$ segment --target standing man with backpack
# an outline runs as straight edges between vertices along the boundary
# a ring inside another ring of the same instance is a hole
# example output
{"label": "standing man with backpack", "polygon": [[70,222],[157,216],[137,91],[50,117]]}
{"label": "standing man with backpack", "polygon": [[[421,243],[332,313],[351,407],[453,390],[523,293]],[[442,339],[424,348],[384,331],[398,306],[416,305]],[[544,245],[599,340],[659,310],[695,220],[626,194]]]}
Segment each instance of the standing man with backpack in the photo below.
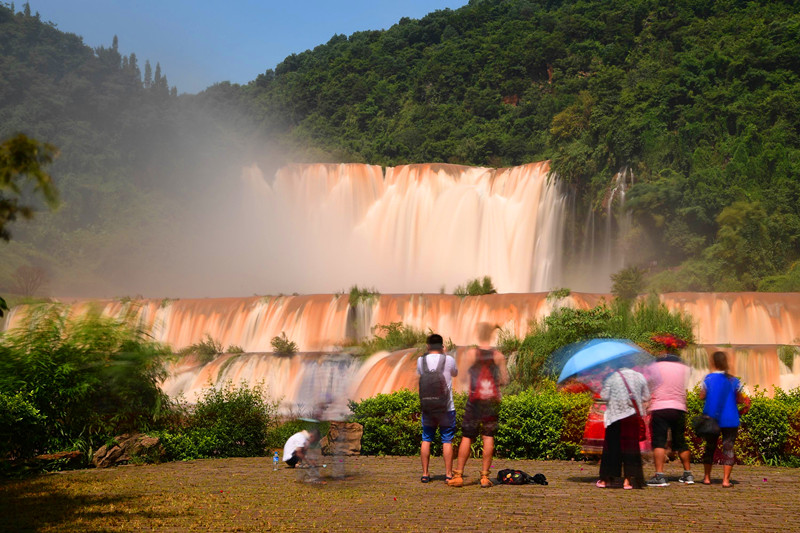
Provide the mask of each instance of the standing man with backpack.
{"label": "standing man with backpack", "polygon": [[452,440],[455,434],[456,419],[452,391],[452,377],[458,374],[456,363],[453,357],[444,353],[443,338],[437,334],[431,334],[427,339],[427,352],[417,360],[417,372],[420,376],[419,391],[422,416],[422,437],[421,450],[422,474],[421,481],[426,484],[432,480],[429,474],[430,448],[438,427],[441,436],[446,476],[446,481],[453,477],[453,459]]}
{"label": "standing man with backpack", "polygon": [[497,430],[499,409],[501,397],[500,387],[508,382],[509,378],[504,355],[489,345],[492,333],[496,326],[481,322],[478,326],[478,347],[472,349],[468,355],[470,383],[470,389],[462,424],[462,438],[459,446],[458,465],[453,474],[453,478],[448,481],[448,486],[463,487],[463,471],[470,453],[470,445],[481,433],[483,441],[482,467],[480,483],[481,488],[488,488],[493,485],[488,476],[492,461],[494,448],[494,436]]}

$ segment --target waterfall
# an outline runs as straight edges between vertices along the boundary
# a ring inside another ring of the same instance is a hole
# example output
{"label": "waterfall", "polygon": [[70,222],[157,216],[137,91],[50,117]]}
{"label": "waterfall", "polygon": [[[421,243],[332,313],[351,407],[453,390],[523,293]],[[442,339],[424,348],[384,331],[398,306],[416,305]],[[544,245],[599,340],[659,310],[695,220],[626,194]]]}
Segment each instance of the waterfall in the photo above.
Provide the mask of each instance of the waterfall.
{"label": "waterfall", "polygon": [[439,292],[444,286],[451,291],[471,279],[490,276],[498,292],[544,291],[562,285],[564,225],[567,199],[558,180],[549,177],[549,163],[544,162],[503,169],[478,168],[441,164],[421,164],[385,168],[366,165],[292,165],[283,168],[270,180],[256,166],[248,168],[243,176],[248,189],[248,209],[259,213],[269,242],[270,275],[291,280],[298,287],[312,287],[312,291],[327,292],[356,285],[377,287],[381,292]]}
{"label": "waterfall", "polygon": [[[195,398],[205,385],[233,381],[263,382],[288,410],[306,410],[320,402],[335,410],[329,398],[354,399],[416,385],[413,351],[377,354],[362,362],[338,352],[346,339],[368,337],[376,326],[400,322],[422,331],[433,330],[455,343],[459,362],[463,348],[476,342],[474,331],[478,322],[491,322],[522,339],[530,322],[548,315],[555,305],[590,308],[610,296],[591,292],[574,292],[566,298],[550,302],[546,291],[562,286],[581,291],[609,285],[609,274],[624,266],[624,250],[615,250],[613,235],[625,234],[631,221],[623,208],[627,189],[633,182],[633,173],[625,167],[614,177],[605,200],[605,225],[591,209],[585,217],[585,236],[567,258],[564,254],[567,217],[576,225],[575,202],[543,162],[503,169],[475,168],[441,164],[410,165],[386,168],[357,164],[291,165],[266,178],[256,166],[246,169],[243,178],[249,191],[244,208],[254,212],[265,237],[251,246],[263,248],[263,277],[317,290],[319,294],[224,298],[78,302],[71,306],[70,313],[84,313],[91,306],[100,306],[107,316],[134,315],[140,328],[176,351],[210,337],[225,347],[240,346],[245,354],[226,354],[203,366],[190,357],[173,364],[163,388],[171,394]],[[730,353],[734,369],[749,385],[796,387],[800,370],[796,357],[791,368],[779,361],[778,346],[800,344],[800,293],[675,293],[660,296],[670,310],[685,310],[694,317],[698,351],[689,355],[698,375],[707,368],[707,354],[721,347]],[[501,294],[462,298],[442,292],[488,274]],[[330,292],[355,285],[377,288],[382,294],[351,306],[347,294]],[[271,338],[284,334],[298,345],[299,353],[291,358],[271,355]],[[15,307],[6,318],[7,328],[18,324],[25,312]]]}

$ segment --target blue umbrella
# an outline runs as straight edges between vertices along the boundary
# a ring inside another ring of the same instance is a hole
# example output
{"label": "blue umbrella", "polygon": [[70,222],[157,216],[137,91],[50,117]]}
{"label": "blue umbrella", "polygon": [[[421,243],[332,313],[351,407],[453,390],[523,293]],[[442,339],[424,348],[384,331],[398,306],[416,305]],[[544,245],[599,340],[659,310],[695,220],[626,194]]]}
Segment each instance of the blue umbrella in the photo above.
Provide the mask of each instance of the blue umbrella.
{"label": "blue umbrella", "polygon": [[577,343],[564,347],[554,354],[554,360],[569,357],[561,370],[558,380],[559,384],[568,378],[587,371],[600,365],[607,364],[614,366],[616,364],[629,363],[631,356],[643,363],[654,358],[644,350],[630,341],[622,339],[596,339],[587,342]]}

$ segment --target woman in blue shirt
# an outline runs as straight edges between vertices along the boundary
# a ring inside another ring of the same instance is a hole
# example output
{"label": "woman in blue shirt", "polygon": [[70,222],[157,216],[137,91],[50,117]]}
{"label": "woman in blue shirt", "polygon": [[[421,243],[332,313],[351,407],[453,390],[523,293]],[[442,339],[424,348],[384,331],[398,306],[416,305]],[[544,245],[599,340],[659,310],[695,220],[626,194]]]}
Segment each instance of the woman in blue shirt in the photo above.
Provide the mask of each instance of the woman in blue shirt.
{"label": "woman in blue shirt", "polygon": [[[726,353],[718,351],[712,354],[713,365],[716,370],[705,377],[700,395],[701,399],[705,399],[703,414],[715,418],[721,430],[722,440],[722,454],[723,476],[722,487],[731,487],[730,479],[732,468],[735,463],[734,446],[740,423],[738,407],[738,403],[744,403],[745,399],[739,379],[728,373],[729,368]],[[711,469],[719,435],[706,437],[705,448],[702,458],[705,473],[703,483],[707,485],[711,484]]]}

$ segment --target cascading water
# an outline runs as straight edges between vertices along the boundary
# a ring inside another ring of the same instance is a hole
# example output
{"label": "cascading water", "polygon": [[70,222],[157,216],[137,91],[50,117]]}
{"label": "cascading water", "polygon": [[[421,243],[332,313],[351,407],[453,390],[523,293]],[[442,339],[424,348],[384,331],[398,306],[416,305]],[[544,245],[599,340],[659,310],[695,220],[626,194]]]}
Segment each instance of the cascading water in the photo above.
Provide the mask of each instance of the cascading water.
{"label": "cascading water", "polygon": [[548,178],[549,166],[544,162],[503,169],[476,168],[442,164],[410,165],[387,168],[384,179],[381,167],[362,165],[291,165],[280,170],[273,180],[267,180],[255,166],[244,173],[254,203],[249,207],[263,214],[262,224],[270,232],[272,256],[280,256],[290,272],[275,272],[297,280],[297,284],[322,293],[354,285],[378,287],[382,292],[439,292],[444,286],[452,290],[472,279],[489,275],[499,292],[543,292],[561,284],[566,197],[557,180]]}
{"label": "cascading water", "polygon": [[[575,197],[572,195],[570,212],[574,221],[585,219],[581,228],[573,230],[570,255],[575,266],[565,273],[565,286],[582,291],[607,291],[611,288],[610,275],[626,266],[626,251],[623,238],[628,234],[632,224],[632,217],[625,207],[626,193],[633,184],[634,178],[632,170],[624,166],[612,179],[607,189],[602,205],[604,211],[598,214],[593,208],[582,212],[575,211]],[[579,241],[574,240],[579,236]]]}
{"label": "cascading water", "polygon": [[[556,304],[587,309],[603,300],[603,294],[576,293],[555,302],[544,291],[561,286],[580,288],[574,268],[585,264],[593,275],[607,284],[609,273],[620,267],[609,254],[610,239],[597,246],[585,238],[588,255],[567,265],[562,255],[566,219],[574,202],[549,175],[546,162],[507,169],[468,168],[451,165],[412,165],[385,169],[366,165],[300,165],[283,168],[270,181],[254,166],[245,173],[252,209],[263,216],[262,223],[271,247],[264,259],[265,276],[284,277],[291,283],[314,282],[320,295],[227,298],[128,302],[88,302],[72,305],[71,312],[80,313],[97,304],[111,317],[134,312],[141,327],[176,351],[210,336],[224,346],[241,346],[246,354],[224,355],[205,365],[188,357],[172,366],[164,389],[194,400],[205,386],[228,381],[264,382],[275,399],[283,398],[285,411],[310,412],[318,402],[339,410],[343,402],[416,385],[414,354],[408,351],[377,354],[362,362],[336,352],[345,339],[369,336],[375,326],[399,322],[424,331],[432,329],[462,348],[475,342],[474,329],[478,322],[491,322],[522,338],[530,321],[548,315]],[[800,343],[800,294],[740,293],[699,294],[677,293],[660,297],[669,308],[686,310],[696,319],[696,339],[703,346],[691,355],[697,378],[707,369],[707,353],[721,347],[730,353],[734,370],[746,383],[789,388],[800,384],[800,365],[795,357],[790,366],[780,361],[778,347]],[[437,293],[444,284],[451,288],[487,274],[502,294],[463,298]],[[382,295],[351,306],[347,294],[331,295],[331,288],[356,285],[414,294]],[[290,358],[271,355],[271,339],[283,333],[297,344],[301,353]],[[633,176],[625,170],[616,176],[607,206],[620,205]],[[606,227],[606,236],[625,225],[624,213],[618,224]],[[13,328],[22,313],[15,308],[7,321]],[[593,214],[589,219],[592,239],[595,235]],[[459,378],[455,383],[456,391],[466,387]],[[463,348],[455,355],[461,367]]]}
{"label": "cascading water", "polygon": [[[101,305],[104,314],[112,316],[135,313],[141,327],[176,351],[210,336],[225,346],[239,345],[248,353],[223,355],[204,365],[189,356],[172,365],[164,389],[171,395],[194,400],[207,385],[230,382],[264,383],[274,399],[282,400],[282,411],[309,414],[321,401],[331,412],[341,413],[348,399],[355,400],[405,388],[415,388],[416,380],[414,351],[378,353],[363,361],[338,352],[345,338],[364,337],[377,325],[400,322],[423,331],[434,330],[460,347],[455,353],[461,376],[455,381],[456,390],[465,390],[467,370],[463,365],[463,348],[476,342],[475,327],[480,321],[494,324],[519,337],[525,336],[529,321],[548,316],[557,305],[588,309],[604,300],[603,294],[574,293],[558,299],[550,299],[546,293],[504,294],[460,298],[452,295],[385,295],[361,301],[352,308],[346,295],[320,295],[182,300],[167,302],[149,300],[132,307],[130,303],[94,302],[72,305],[72,313],[84,313],[89,305]],[[692,384],[708,371],[708,354],[720,348],[729,354],[732,371],[751,387],[757,384],[768,389],[774,384],[787,390],[800,385],[800,357],[782,358],[779,352],[782,346],[798,344],[800,335],[800,293],[675,293],[660,296],[668,309],[689,311],[695,320],[695,336],[699,345],[684,354],[693,369]],[[270,340],[283,332],[299,346],[300,353],[290,357],[272,356]],[[24,308],[14,308],[9,317],[10,328],[19,323]],[[339,402],[326,403],[331,397]]]}

